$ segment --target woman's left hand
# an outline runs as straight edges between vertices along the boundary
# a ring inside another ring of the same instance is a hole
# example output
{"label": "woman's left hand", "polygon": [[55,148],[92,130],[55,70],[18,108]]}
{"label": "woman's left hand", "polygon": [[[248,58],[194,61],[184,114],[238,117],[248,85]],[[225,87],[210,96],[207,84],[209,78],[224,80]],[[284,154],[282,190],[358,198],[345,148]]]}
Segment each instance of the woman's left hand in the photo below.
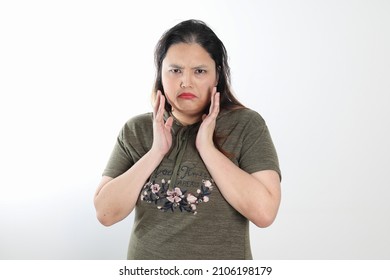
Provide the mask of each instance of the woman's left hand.
{"label": "woman's left hand", "polygon": [[211,98],[211,102],[210,107],[209,114],[204,114],[202,117],[202,122],[199,129],[196,140],[196,147],[200,153],[204,148],[210,147],[214,147],[213,136],[216,124],[216,120],[219,113],[220,107],[220,93],[216,91],[216,87],[214,87],[212,91]]}

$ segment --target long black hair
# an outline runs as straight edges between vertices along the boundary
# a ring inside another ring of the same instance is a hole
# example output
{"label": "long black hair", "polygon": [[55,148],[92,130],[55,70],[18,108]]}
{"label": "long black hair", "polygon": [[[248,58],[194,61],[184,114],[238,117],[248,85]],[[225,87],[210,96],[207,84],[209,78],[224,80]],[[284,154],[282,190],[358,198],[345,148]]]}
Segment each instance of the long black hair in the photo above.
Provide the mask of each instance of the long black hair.
{"label": "long black hair", "polygon": [[[216,71],[219,77],[217,87],[217,91],[220,92],[220,108],[229,110],[244,107],[234,96],[231,89],[230,68],[228,64],[228,56],[224,45],[214,32],[203,22],[203,21],[191,19],[181,22],[165,32],[157,43],[154,56],[156,69],[156,77],[153,92],[154,96],[159,89],[164,94],[162,82],[162,64],[165,57],[170,46],[180,43],[196,43],[203,47],[209,54],[214,61],[216,66]],[[171,105],[166,102],[165,108],[169,113],[171,110]]]}

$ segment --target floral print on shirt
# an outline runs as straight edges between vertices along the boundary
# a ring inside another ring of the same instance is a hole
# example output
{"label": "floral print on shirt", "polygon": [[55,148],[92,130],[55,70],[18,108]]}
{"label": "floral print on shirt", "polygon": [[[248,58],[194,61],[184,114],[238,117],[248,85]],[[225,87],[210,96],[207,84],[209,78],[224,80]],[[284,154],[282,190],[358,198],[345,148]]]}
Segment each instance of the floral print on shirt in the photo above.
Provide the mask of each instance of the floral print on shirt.
{"label": "floral print on shirt", "polygon": [[195,215],[197,214],[197,208],[199,204],[204,202],[207,203],[213,189],[212,181],[208,180],[203,180],[201,185],[199,189],[197,189],[196,194],[191,193],[187,193],[187,190],[183,190],[178,187],[171,189],[169,187],[170,181],[161,180],[161,185],[154,182],[149,182],[145,184],[141,193],[141,200],[149,203],[153,203],[157,205],[157,209],[165,212],[169,210],[173,211],[178,209],[182,212],[184,211],[192,213]]}

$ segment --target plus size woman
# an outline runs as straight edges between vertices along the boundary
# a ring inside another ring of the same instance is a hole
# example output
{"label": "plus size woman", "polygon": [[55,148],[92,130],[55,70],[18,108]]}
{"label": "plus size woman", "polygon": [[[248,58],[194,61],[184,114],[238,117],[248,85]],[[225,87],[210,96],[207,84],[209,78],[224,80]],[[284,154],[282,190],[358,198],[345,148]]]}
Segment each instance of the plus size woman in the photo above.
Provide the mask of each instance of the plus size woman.
{"label": "plus size woman", "polygon": [[266,227],[272,224],[276,217],[281,199],[280,172],[277,154],[265,121],[258,113],[242,105],[233,95],[230,86],[230,71],[225,47],[213,31],[203,22],[196,20],[188,20],[180,23],[165,32],[157,44],[155,52],[156,74],[153,95],[153,112],[132,117],[121,129],[95,195],[94,201],[98,219],[104,225],[108,226],[123,220],[134,210],[135,216],[128,249],[128,259],[252,259],[249,235],[249,221],[259,227]]}

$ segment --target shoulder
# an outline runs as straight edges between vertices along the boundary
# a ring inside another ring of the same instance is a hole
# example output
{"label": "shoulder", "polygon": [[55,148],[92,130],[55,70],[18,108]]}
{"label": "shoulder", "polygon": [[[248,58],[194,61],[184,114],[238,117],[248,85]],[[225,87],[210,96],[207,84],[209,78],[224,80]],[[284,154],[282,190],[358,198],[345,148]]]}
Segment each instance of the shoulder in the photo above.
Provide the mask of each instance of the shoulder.
{"label": "shoulder", "polygon": [[151,111],[150,113],[146,113],[134,116],[127,120],[126,124],[124,125],[129,126],[134,126],[134,125],[138,126],[147,125],[153,122],[152,115]]}
{"label": "shoulder", "polygon": [[238,124],[243,125],[249,124],[256,125],[265,125],[265,121],[261,115],[257,112],[251,109],[247,108],[241,108],[239,109],[232,110],[226,111],[222,111],[217,119],[219,124],[223,125],[227,124],[236,125]]}
{"label": "shoulder", "polygon": [[122,128],[121,133],[121,135],[125,137],[128,136],[133,135],[135,136],[146,135],[152,131],[151,128],[153,124],[152,112],[148,113],[146,113],[134,116],[127,120],[127,121]]}
{"label": "shoulder", "polygon": [[153,121],[152,117],[152,113],[150,112],[151,113],[146,113],[134,116],[127,120],[127,121],[124,126],[125,129],[131,129],[145,127],[150,127],[151,124],[152,126]]}

